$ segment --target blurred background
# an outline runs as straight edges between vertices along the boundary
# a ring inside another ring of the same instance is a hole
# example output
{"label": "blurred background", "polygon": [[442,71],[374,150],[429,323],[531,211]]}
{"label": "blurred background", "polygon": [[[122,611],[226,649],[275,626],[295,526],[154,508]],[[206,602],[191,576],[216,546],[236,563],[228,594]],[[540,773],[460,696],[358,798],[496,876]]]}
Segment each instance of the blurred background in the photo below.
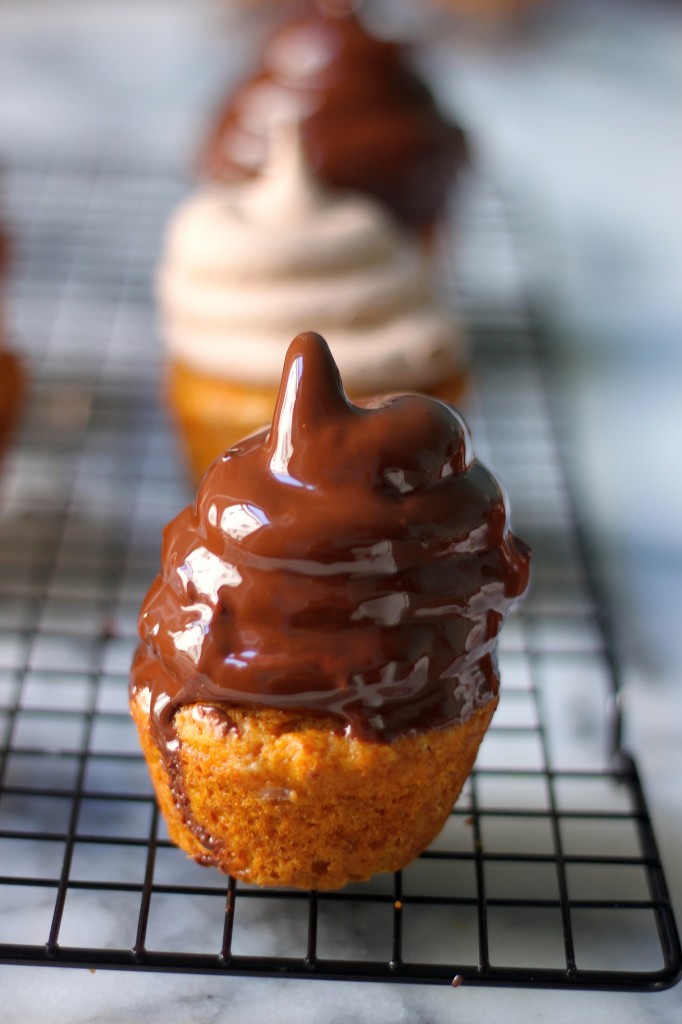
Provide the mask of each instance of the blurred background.
{"label": "blurred background", "polygon": [[[365,6],[376,29],[420,44],[419,59],[443,106],[462,123],[473,140],[478,168],[515,198],[530,226],[526,266],[531,295],[547,326],[549,365],[576,500],[593,540],[611,608],[627,689],[627,722],[646,782],[655,794],[653,813],[665,846],[682,800],[682,697],[678,644],[682,615],[682,3],[666,0],[541,0],[522,2],[459,0],[378,0]],[[255,44],[282,5],[194,0],[3,0],[0,4],[0,164],[89,161],[95,158],[169,167],[190,175],[197,147],[226,88],[247,69]]]}

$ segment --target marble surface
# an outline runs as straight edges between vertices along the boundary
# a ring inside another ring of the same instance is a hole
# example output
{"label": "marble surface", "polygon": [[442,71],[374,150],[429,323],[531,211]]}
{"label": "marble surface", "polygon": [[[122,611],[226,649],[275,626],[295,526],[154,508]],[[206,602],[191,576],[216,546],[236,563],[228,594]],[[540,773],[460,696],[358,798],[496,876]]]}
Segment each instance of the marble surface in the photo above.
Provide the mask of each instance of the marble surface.
{"label": "marble surface", "polygon": [[[682,16],[673,4],[559,4],[518,38],[438,43],[428,59],[445,101],[458,106],[477,141],[482,159],[529,203],[537,225],[537,284],[555,326],[556,362],[566,409],[575,425],[571,442],[583,503],[598,540],[617,613],[616,624],[626,678],[629,733],[642,773],[678,916],[682,907],[682,689],[673,637],[682,616],[682,508],[679,470],[664,438],[680,436],[681,302],[678,284],[682,228],[676,185],[682,178],[682,152],[674,140],[682,95]],[[220,58],[222,21],[215,5],[175,2],[105,5],[6,2],[0,10],[0,53],[6,85],[0,92],[0,155],[88,157],[100,150],[149,151],[160,164],[187,161],[224,70]],[[455,1020],[570,1021],[677,1024],[682,1012],[682,986],[658,995],[568,993],[248,980],[0,967],[0,997],[6,1022],[108,1023],[140,1017],[152,1022],[328,1021],[442,1022]],[[231,62],[230,74],[238,74],[240,57]]]}

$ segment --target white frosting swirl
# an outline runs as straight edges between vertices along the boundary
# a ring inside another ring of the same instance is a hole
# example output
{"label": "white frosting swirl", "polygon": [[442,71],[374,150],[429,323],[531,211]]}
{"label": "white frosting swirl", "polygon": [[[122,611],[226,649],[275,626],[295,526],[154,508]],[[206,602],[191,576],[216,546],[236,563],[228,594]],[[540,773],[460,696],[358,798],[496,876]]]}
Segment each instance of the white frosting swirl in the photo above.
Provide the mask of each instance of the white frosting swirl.
{"label": "white frosting swirl", "polygon": [[400,231],[377,204],[361,196],[328,192],[309,175],[294,131],[287,131],[279,138],[272,164],[262,177],[246,184],[218,186],[200,191],[181,206],[170,222],[158,285],[165,337],[171,357],[195,370],[254,386],[277,386],[287,346],[294,335],[309,329],[326,336],[350,392],[428,387],[455,372],[461,363],[461,342],[452,319],[440,308],[428,281],[428,271],[423,255]]}

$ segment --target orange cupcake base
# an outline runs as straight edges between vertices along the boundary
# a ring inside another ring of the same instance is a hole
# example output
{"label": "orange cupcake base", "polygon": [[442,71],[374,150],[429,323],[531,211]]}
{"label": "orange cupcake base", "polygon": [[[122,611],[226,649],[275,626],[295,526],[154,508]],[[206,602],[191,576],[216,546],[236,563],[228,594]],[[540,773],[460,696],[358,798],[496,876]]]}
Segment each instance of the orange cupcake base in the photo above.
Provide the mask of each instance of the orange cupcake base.
{"label": "orange cupcake base", "polygon": [[375,873],[401,869],[426,848],[442,828],[474,764],[478,749],[498,702],[494,698],[464,723],[397,738],[388,744],[346,736],[339,720],[266,709],[191,705],[178,710],[174,724],[180,744],[176,769],[180,774],[181,810],[172,792],[179,792],[151,735],[145,688],[131,699],[131,708],[159,803],[173,841],[195,860],[257,885],[327,890],[370,878]]}

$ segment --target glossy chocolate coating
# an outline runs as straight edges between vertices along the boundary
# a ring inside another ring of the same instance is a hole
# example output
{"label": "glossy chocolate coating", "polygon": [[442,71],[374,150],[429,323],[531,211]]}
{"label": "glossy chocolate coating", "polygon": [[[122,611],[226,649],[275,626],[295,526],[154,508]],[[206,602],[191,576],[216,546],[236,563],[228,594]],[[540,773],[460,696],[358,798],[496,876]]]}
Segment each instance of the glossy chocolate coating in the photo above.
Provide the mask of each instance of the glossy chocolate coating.
{"label": "glossy chocolate coating", "polygon": [[265,45],[259,71],[235,90],[222,111],[200,159],[202,171],[213,179],[236,179],[259,172],[267,156],[268,120],[279,115],[300,120],[302,138],[311,170],[330,186],[365,191],[389,207],[397,218],[416,230],[427,230],[444,210],[457,172],[467,160],[465,136],[459,127],[444,121],[428,88],[408,65],[405,47],[370,36],[354,14],[326,15],[315,8],[308,16],[281,25]]}
{"label": "glossy chocolate coating", "polygon": [[207,472],[194,503],[165,528],[161,573],[145,598],[140,617],[140,640],[131,683],[134,692],[148,688],[155,740],[162,751],[174,749],[173,714],[178,707],[192,703],[254,705],[335,716],[351,734],[378,741],[463,721],[499,691],[495,647],[505,613],[525,593],[529,575],[529,549],[510,532],[505,496],[493,477],[473,456],[467,430],[456,410],[434,399],[413,395],[384,398],[357,407],[349,402],[327,345],[318,334],[302,334],[289,347],[272,426],[226,452]]}

